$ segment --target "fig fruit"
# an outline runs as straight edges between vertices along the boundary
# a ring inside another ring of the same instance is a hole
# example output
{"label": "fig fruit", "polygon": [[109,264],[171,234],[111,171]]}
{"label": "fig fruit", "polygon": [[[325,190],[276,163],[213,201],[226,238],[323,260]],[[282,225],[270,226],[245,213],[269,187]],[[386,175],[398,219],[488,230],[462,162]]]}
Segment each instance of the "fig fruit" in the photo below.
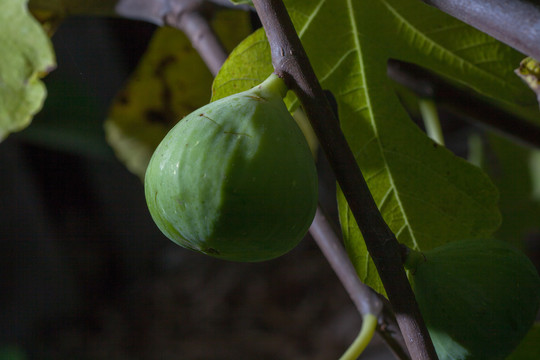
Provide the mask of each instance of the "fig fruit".
{"label": "fig fruit", "polygon": [[304,136],[283,102],[287,89],[282,79],[273,74],[261,84],[247,91],[230,96],[206,105],[183,118],[164,138],[153,154],[145,175],[145,196],[152,218],[163,233],[170,239],[181,246],[219,258],[237,261],[262,261],[280,256],[295,247],[304,236],[312,222],[317,204],[317,175],[314,160]]}
{"label": "fig fruit", "polygon": [[540,305],[540,279],[536,269],[525,255],[507,243],[495,240],[467,240],[453,242],[422,253],[411,251],[406,260],[405,265],[411,272],[410,281],[419,306],[440,360],[492,360],[505,359],[522,340],[533,323]]}

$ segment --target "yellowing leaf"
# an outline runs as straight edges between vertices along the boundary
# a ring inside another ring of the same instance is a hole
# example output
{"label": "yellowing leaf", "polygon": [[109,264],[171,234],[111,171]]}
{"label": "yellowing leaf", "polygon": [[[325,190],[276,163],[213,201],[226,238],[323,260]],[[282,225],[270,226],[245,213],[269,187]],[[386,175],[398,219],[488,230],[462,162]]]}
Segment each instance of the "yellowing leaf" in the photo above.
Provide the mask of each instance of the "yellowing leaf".
{"label": "yellowing leaf", "polygon": [[540,63],[534,59],[528,57],[521,61],[520,66],[516,71],[516,74],[536,93],[540,103]]}
{"label": "yellowing leaf", "polygon": [[2,49],[0,53],[0,141],[10,133],[21,130],[29,124],[34,114],[40,110],[46,96],[46,89],[40,78],[55,68],[55,58],[51,42],[39,24],[28,11],[25,0],[0,0],[0,49]]}
{"label": "yellowing leaf", "polygon": [[40,23],[42,27],[49,37],[52,37],[56,30],[62,22],[64,18],[62,14],[51,11],[38,9],[34,9],[30,8],[30,10],[35,19]]}
{"label": "yellowing leaf", "polygon": [[[213,77],[188,39],[180,30],[164,27],[156,31],[144,56],[123,90],[118,94],[113,103],[108,117],[105,123],[105,129],[108,141],[115,151],[120,160],[124,162],[130,171],[143,178],[149,160],[154,150],[168,131],[184,116],[207,103],[210,98],[212,81]],[[219,13],[213,23],[217,33],[225,32],[226,46],[232,47],[250,31],[246,13],[228,11]]]}

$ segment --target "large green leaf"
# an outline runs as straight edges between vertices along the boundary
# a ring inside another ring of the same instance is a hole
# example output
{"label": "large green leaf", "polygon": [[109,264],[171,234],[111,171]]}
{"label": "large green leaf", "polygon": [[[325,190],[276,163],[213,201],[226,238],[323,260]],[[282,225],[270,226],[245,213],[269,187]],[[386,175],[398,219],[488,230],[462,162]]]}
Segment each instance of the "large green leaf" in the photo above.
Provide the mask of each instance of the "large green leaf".
{"label": "large green leaf", "polygon": [[502,215],[502,223],[495,235],[498,239],[510,242],[521,248],[531,233],[540,231],[540,199],[534,197],[538,187],[535,170],[539,165],[538,151],[511,141],[491,133],[486,151],[484,167],[500,191],[500,207]]}
{"label": "large green leaf", "polygon": [[0,0],[0,49],[2,49],[0,53],[0,141],[11,132],[21,130],[29,124],[34,114],[40,110],[46,96],[46,89],[40,78],[56,66],[54,53],[49,39],[39,24],[28,11],[25,0]]}
{"label": "large green leaf", "polygon": [[[385,219],[400,241],[416,249],[428,249],[450,241],[471,237],[488,237],[500,224],[500,215],[497,208],[498,192],[484,173],[430,140],[410,120],[400,104],[386,75],[386,62],[391,57],[420,64],[465,84],[484,94],[504,102],[535,101],[529,91],[513,74],[513,66],[522,56],[504,45],[431,7],[414,0],[356,0],[310,1],[290,0],[285,3],[322,86],[331,90],[337,99],[342,127],[372,193]],[[263,80],[271,71],[269,49],[262,32],[257,32],[247,39],[233,52],[214,83],[214,99],[248,88]],[[368,255],[360,233],[343,197],[339,194],[339,210],[347,249],[362,279],[378,291],[384,292],[373,264]]]}
{"label": "large green leaf", "polygon": [[506,360],[536,360],[540,358],[540,323],[535,323],[526,336],[515,350]]}

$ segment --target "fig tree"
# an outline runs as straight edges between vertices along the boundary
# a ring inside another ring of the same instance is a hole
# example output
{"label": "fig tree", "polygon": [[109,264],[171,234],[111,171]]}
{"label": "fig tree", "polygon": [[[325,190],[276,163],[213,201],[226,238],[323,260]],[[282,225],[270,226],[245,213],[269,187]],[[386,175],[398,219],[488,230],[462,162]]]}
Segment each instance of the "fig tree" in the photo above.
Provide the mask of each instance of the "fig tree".
{"label": "fig tree", "polygon": [[267,80],[252,89],[213,102],[184,117],[164,138],[153,154],[145,174],[145,197],[152,217],[159,228],[168,238],[181,246],[219,258],[238,261],[261,261],[277,257],[294,248],[306,233],[313,219],[317,202],[317,174],[313,158],[305,138],[283,102],[287,89],[282,79],[272,74]]}

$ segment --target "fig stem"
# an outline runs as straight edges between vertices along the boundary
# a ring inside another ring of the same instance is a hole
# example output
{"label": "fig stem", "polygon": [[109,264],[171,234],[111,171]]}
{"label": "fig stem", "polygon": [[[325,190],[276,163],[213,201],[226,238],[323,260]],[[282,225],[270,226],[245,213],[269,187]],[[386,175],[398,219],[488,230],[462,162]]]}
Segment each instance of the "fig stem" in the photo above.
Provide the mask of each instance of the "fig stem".
{"label": "fig stem", "polygon": [[354,341],[346,351],[340,358],[339,360],[356,360],[361,354],[370,342],[373,337],[377,323],[377,316],[370,314],[364,314],[361,329],[359,333]]}
{"label": "fig stem", "polygon": [[426,257],[425,257],[424,253],[421,252],[416,250],[411,249],[402,244],[401,245],[401,246],[406,249],[403,251],[404,259],[404,265],[406,269],[410,271],[414,274],[419,263],[422,262],[426,261]]}
{"label": "fig stem", "polygon": [[273,72],[269,77],[256,87],[255,88],[260,94],[263,97],[270,97],[278,95],[283,99],[286,95],[288,89],[283,79],[279,77]]}

